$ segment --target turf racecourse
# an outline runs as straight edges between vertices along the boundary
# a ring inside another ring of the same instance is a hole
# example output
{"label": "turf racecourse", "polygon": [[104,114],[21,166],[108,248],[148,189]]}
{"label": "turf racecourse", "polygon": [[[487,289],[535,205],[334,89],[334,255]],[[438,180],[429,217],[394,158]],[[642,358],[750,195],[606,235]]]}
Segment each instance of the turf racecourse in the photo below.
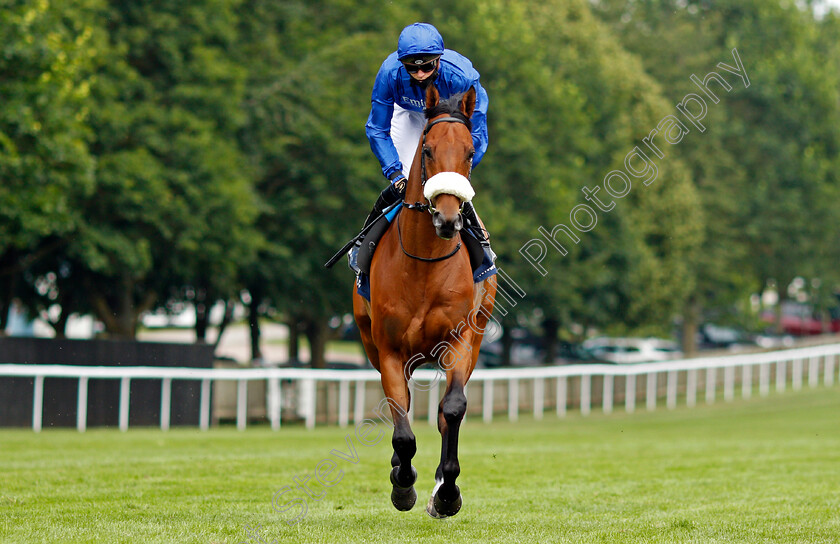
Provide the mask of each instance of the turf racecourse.
{"label": "turf racecourse", "polygon": [[336,460],[344,476],[317,501],[309,500],[307,516],[291,527],[286,522],[292,511],[278,514],[271,507],[271,495],[297,477],[303,481],[333,449],[348,451],[344,437],[353,429],[321,428],[310,432],[290,426],[278,432],[253,427],[243,433],[227,427],[204,433],[187,428],[163,432],[154,429],[90,430],[83,435],[71,430],[0,430],[0,543],[72,542],[203,543],[275,542],[352,543],[432,542],[449,544],[479,542],[660,543],[685,542],[840,543],[840,390],[820,388],[687,409],[581,416],[573,412],[564,420],[548,414],[543,421],[500,422],[489,425],[470,420],[464,427],[460,444],[464,506],[458,517],[443,521],[432,520],[424,513],[439,452],[439,435],[423,421],[416,423],[419,504],[409,513],[396,512],[389,503],[389,438],[371,447],[356,445],[357,464]]}

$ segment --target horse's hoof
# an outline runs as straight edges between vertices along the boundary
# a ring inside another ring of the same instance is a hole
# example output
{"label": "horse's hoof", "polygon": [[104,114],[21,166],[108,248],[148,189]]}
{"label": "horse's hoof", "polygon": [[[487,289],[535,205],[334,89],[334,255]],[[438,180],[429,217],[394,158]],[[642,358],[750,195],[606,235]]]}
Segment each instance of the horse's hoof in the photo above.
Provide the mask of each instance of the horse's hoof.
{"label": "horse's hoof", "polygon": [[391,501],[395,508],[400,511],[408,511],[412,509],[416,502],[417,494],[413,486],[408,488],[399,488],[395,486],[392,490],[391,495]]}
{"label": "horse's hoof", "polygon": [[432,517],[438,519],[444,519],[455,515],[460,511],[462,504],[462,497],[459,488],[456,486],[457,497],[451,501],[444,500],[437,491],[431,496],[426,509],[427,513]]}
{"label": "horse's hoof", "polygon": [[427,514],[431,517],[437,519],[443,519],[446,517],[441,515],[435,510],[434,503],[434,495],[431,495],[428,503],[426,509]]}
{"label": "horse's hoof", "polygon": [[396,475],[399,467],[393,467],[390,475],[390,479],[393,486],[391,494],[391,501],[395,508],[400,511],[408,511],[412,509],[416,503],[417,495],[413,485],[417,478],[416,468],[412,467],[412,482],[406,488],[398,484]]}

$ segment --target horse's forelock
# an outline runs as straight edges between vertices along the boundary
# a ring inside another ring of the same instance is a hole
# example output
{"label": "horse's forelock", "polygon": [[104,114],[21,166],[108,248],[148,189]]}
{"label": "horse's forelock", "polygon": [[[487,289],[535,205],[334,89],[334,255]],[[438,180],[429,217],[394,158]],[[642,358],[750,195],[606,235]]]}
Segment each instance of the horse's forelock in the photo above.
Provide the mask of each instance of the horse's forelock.
{"label": "horse's forelock", "polygon": [[431,119],[440,115],[449,115],[464,121],[468,129],[472,130],[471,121],[468,117],[461,112],[460,107],[461,100],[466,93],[460,93],[449,97],[449,98],[440,100],[436,106],[430,109],[425,109],[424,111],[426,119]]}

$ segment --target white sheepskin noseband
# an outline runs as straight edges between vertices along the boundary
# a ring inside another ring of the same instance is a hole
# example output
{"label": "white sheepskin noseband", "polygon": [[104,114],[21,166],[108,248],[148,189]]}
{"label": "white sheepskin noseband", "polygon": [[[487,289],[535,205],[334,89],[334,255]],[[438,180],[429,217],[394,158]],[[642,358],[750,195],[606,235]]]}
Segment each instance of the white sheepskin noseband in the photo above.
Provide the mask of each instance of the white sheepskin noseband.
{"label": "white sheepskin noseband", "polygon": [[438,194],[450,194],[456,196],[463,202],[470,202],[475,195],[475,192],[467,178],[460,174],[455,172],[441,172],[428,179],[424,187],[424,195],[427,200],[432,201]]}

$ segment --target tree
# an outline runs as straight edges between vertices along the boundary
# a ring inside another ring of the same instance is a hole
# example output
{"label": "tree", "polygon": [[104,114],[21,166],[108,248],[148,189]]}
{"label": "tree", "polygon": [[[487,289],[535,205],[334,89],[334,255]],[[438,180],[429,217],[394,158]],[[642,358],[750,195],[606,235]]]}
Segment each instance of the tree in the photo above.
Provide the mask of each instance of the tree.
{"label": "tree", "polygon": [[247,10],[255,16],[247,20],[246,42],[239,49],[251,75],[246,111],[249,120],[240,140],[257,170],[256,186],[265,205],[257,224],[269,242],[260,250],[259,265],[246,272],[246,284],[251,297],[252,333],[258,333],[259,310],[272,307],[293,331],[302,330],[309,340],[312,366],[325,366],[325,344],[331,333],[329,319],[350,312],[352,275],[340,267],[325,271],[322,264],[356,232],[378,193],[387,183],[369,149],[363,128],[370,105],[370,87],[380,62],[393,48],[394,34],[374,30],[390,18],[381,16],[378,2],[352,6],[331,2],[281,4],[251,1]]}
{"label": "tree", "polygon": [[[703,257],[697,261],[698,283],[683,312],[685,349],[690,352],[697,322],[703,314],[717,315],[771,281],[779,283],[782,297],[794,276],[812,274],[816,266],[824,270],[822,249],[834,246],[836,218],[831,203],[837,159],[837,64],[830,61],[830,49],[819,46],[813,13],[785,3],[749,2],[678,2],[665,0],[645,3],[599,2],[599,13],[617,29],[624,45],[644,59],[646,69],[673,92],[678,101],[687,92],[702,92],[687,78],[691,73],[701,78],[715,69],[737,84],[731,92],[712,82],[709,86],[726,96],[707,115],[710,130],[679,151],[681,156],[690,166],[694,182],[700,193],[706,218]],[[733,48],[741,54],[751,85],[718,68],[718,61],[733,65]]]}
{"label": "tree", "polygon": [[209,290],[227,298],[232,292],[238,267],[250,263],[258,237],[252,226],[257,207],[248,177],[248,167],[234,140],[243,119],[240,112],[246,72],[232,60],[229,50],[236,43],[236,1],[208,1],[186,7],[177,2],[162,1],[139,4],[113,3],[106,12],[111,47],[92,93],[96,102],[91,124],[97,136],[92,148],[98,160],[96,193],[84,203],[85,221],[73,238],[67,250],[88,265],[85,281],[93,310],[111,335],[134,337],[139,316],[178,289]]}
{"label": "tree", "polygon": [[89,92],[92,79],[91,66],[98,54],[94,32],[92,11],[99,3],[92,0],[69,2],[60,0],[52,3],[14,2],[4,7],[0,20],[0,93],[4,101],[0,116],[0,286],[0,333],[4,330],[11,297],[17,293],[22,271],[65,245],[64,236],[73,231],[83,218],[75,202],[91,193],[93,185],[93,162],[87,145],[91,135],[86,124],[89,107]]}
{"label": "tree", "polygon": [[[664,330],[693,280],[693,271],[683,261],[695,251],[699,243],[697,206],[693,189],[679,160],[661,167],[657,182],[648,187],[637,181],[631,196],[617,204],[609,213],[602,213],[584,198],[583,188],[599,185],[607,173],[623,166],[625,157],[663,115],[673,110],[661,97],[661,89],[646,75],[638,59],[626,53],[604,25],[592,16],[586,2],[510,5],[499,2],[484,2],[447,11],[444,36],[476,53],[472,57],[490,94],[491,148],[474,177],[490,191],[479,192],[487,223],[500,243],[501,264],[529,293],[521,312],[542,316],[549,361],[559,329],[622,326],[628,330]],[[570,225],[570,213],[580,204],[588,204],[597,214],[597,226],[574,241],[562,234],[557,237],[569,254],[563,255],[538,233],[538,226],[550,231],[558,224]],[[542,239],[550,255],[544,260],[545,278],[519,252],[530,239]]]}

